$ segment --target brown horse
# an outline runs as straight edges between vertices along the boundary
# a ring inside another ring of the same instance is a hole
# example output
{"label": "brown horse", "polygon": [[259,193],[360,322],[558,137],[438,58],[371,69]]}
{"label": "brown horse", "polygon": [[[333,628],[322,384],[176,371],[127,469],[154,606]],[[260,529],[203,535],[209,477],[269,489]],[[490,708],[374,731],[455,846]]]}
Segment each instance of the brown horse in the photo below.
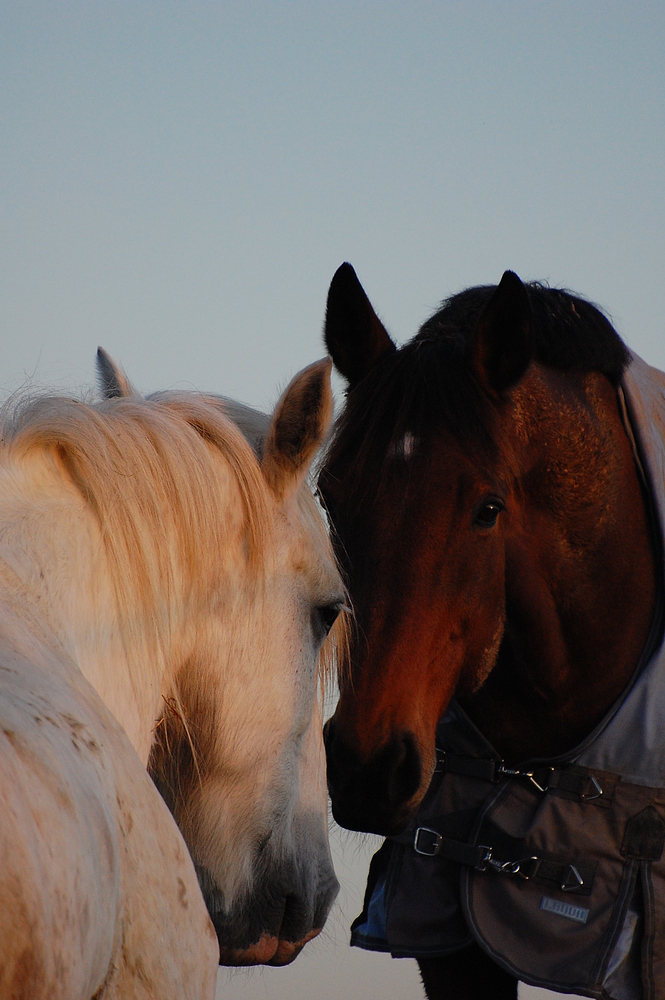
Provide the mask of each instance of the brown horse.
{"label": "brown horse", "polygon": [[[335,819],[347,828],[395,836],[407,826],[426,793],[435,768],[435,729],[453,696],[507,765],[534,758],[552,758],[575,747],[600,721],[628,684],[647,640],[656,606],[657,554],[648,507],[616,392],[630,356],[606,317],[582,298],[537,284],[525,285],[509,271],[497,287],[475,287],[453,297],[399,351],[378,319],[351,266],[344,263],[333,278],[328,301],[324,340],[337,368],[348,382],[348,395],[320,482],[357,621],[338,707],[326,731],[329,783]],[[418,960],[428,996],[454,1000],[516,997],[517,981],[474,945],[449,957]]]}

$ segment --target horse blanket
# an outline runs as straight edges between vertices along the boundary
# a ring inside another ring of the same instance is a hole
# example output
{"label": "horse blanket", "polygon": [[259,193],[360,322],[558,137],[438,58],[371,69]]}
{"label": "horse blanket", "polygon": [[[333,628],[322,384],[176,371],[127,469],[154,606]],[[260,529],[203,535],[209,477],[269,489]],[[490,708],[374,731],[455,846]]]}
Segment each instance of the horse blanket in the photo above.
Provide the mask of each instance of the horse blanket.
{"label": "horse blanket", "polygon": [[632,679],[620,699],[583,743],[564,756],[508,768],[456,703],[452,703],[437,729],[437,768],[426,796],[406,833],[387,840],[372,860],[363,913],[353,923],[351,944],[363,948],[390,952],[396,957],[430,957],[454,953],[475,940],[499,964],[521,981],[552,990],[614,1000],[665,1000],[665,644],[663,640],[663,539],[665,535],[665,375],[633,355],[619,391],[619,401],[647,497],[659,570],[659,593],[650,635]]}

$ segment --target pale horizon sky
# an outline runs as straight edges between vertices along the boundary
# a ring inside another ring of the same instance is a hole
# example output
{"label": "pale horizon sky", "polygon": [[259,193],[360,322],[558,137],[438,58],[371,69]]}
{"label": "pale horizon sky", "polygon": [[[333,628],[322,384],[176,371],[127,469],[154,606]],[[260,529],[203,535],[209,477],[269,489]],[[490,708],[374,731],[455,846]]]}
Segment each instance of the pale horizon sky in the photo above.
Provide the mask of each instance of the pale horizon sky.
{"label": "pale horizon sky", "polygon": [[[323,354],[321,330],[329,280],[342,260],[351,260],[378,312],[397,341],[409,339],[444,297],[471,284],[496,283],[505,269],[574,289],[604,307],[628,344],[651,363],[665,369],[665,4],[600,0],[345,2],[97,2],[0,2],[0,290],[3,354],[0,396],[28,382],[65,389],[93,385],[95,348],[105,346],[142,392],[178,386],[218,392],[267,409],[295,372]],[[231,977],[224,987],[233,1000],[260,998],[406,1000],[422,996],[415,977],[387,958],[380,967],[346,946],[346,928],[336,916],[326,939],[287,970]],[[348,848],[336,848],[351,887],[343,899],[348,919],[362,891],[363,866]]]}

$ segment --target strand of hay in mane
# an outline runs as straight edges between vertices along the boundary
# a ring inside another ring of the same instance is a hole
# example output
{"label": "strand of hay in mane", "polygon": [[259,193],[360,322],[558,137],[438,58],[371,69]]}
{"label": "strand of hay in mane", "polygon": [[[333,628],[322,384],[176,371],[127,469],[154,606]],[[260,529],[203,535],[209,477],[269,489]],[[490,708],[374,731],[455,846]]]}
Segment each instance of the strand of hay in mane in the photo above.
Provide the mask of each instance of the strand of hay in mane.
{"label": "strand of hay in mane", "polygon": [[[191,733],[185,710],[178,693],[176,689],[173,695],[168,696],[161,696],[170,715],[175,716],[181,723],[183,727],[191,754],[198,781],[199,787],[203,788],[203,781],[198,758],[199,756],[194,742]],[[162,727],[165,742],[168,753],[170,753],[167,718],[162,714],[153,728],[153,732]]]}

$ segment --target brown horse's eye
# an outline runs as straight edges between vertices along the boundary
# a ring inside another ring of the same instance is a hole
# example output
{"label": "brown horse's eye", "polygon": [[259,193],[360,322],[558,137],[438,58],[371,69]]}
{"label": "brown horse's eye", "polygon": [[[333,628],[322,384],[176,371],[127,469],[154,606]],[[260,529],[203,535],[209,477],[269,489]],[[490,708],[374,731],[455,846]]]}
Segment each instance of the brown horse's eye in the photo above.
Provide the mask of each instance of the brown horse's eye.
{"label": "brown horse's eye", "polygon": [[490,501],[484,503],[479,509],[475,518],[475,523],[480,526],[486,528],[490,528],[495,525],[499,515],[504,508],[500,502],[496,501]]}

